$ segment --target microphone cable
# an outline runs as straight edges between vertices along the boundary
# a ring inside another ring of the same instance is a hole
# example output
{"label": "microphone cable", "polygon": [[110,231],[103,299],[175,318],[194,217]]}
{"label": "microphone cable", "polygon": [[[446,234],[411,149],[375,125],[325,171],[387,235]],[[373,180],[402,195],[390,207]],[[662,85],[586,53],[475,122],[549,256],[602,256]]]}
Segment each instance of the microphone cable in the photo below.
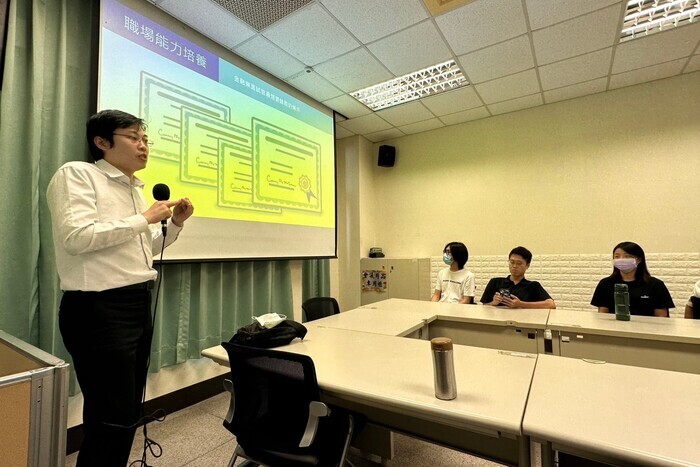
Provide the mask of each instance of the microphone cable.
{"label": "microphone cable", "polygon": [[[142,428],[144,438],[142,455],[141,459],[134,460],[127,466],[153,467],[148,464],[147,459],[149,451],[153,458],[158,458],[162,456],[163,452],[162,446],[157,442],[148,436],[148,424],[153,421],[162,422],[166,419],[168,413],[163,409],[157,409],[152,413],[142,417],[137,421],[135,425],[143,423]],[[158,266],[158,277],[153,308],[151,332],[148,357],[146,364],[146,376],[144,380],[144,385],[142,393],[141,408],[142,412],[144,411],[146,394],[146,387],[151,358],[150,359],[152,340],[155,330],[156,316],[160,290],[163,278],[163,257],[167,232],[166,227],[163,225],[163,239]]]}

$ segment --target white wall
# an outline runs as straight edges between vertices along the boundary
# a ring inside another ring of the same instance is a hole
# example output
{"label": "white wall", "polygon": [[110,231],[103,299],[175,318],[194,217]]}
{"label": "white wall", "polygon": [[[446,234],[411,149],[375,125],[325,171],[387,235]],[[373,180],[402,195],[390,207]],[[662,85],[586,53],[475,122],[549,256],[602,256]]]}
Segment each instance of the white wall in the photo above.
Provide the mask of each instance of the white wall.
{"label": "white wall", "polygon": [[397,166],[376,178],[377,196],[386,202],[377,204],[380,213],[374,226],[366,226],[377,234],[377,241],[393,256],[421,256],[433,254],[452,239],[462,240],[478,254],[498,254],[518,243],[543,253],[607,252],[617,242],[630,239],[655,252],[700,250],[699,219],[692,212],[700,197],[700,72],[674,78],[553,104],[406,137],[388,143],[397,147]]}

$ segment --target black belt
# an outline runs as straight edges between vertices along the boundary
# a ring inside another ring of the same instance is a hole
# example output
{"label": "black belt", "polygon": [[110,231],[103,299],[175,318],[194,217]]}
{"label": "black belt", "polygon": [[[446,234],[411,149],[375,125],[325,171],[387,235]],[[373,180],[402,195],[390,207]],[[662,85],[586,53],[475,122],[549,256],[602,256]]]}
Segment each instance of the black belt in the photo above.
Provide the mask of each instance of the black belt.
{"label": "black belt", "polygon": [[115,291],[132,290],[151,290],[154,288],[155,282],[154,280],[150,280],[145,282],[120,287],[109,289]]}

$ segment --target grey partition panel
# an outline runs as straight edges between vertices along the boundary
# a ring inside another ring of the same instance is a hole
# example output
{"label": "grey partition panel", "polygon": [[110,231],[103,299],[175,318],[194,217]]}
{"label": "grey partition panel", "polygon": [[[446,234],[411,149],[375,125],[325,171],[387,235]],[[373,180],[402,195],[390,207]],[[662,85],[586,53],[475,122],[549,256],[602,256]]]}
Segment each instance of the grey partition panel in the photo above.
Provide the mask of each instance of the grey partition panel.
{"label": "grey partition panel", "polygon": [[16,407],[0,423],[11,426],[16,423],[22,426],[28,426],[28,438],[26,445],[16,446],[12,456],[21,463],[16,465],[26,465],[30,467],[63,467],[65,463],[69,367],[65,362],[6,333],[0,331],[0,389],[9,388],[18,384],[28,386],[28,395],[25,407]]}

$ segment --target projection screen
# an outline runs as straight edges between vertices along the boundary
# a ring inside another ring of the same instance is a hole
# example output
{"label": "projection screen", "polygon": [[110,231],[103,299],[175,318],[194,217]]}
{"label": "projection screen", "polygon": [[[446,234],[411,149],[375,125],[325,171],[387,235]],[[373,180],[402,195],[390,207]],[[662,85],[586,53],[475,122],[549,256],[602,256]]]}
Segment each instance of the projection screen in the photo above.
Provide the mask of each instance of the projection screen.
{"label": "projection screen", "polygon": [[195,216],[188,221],[177,242],[166,250],[165,260],[178,261],[336,257],[336,177],[333,115],[331,111],[192,30],[146,2],[102,0],[98,81],[98,109],[121,109],[145,119],[151,147],[147,169],[135,174],[146,183],[145,194],[151,203],[151,188],[159,182],[170,186],[171,198],[189,197],[195,207]]}

